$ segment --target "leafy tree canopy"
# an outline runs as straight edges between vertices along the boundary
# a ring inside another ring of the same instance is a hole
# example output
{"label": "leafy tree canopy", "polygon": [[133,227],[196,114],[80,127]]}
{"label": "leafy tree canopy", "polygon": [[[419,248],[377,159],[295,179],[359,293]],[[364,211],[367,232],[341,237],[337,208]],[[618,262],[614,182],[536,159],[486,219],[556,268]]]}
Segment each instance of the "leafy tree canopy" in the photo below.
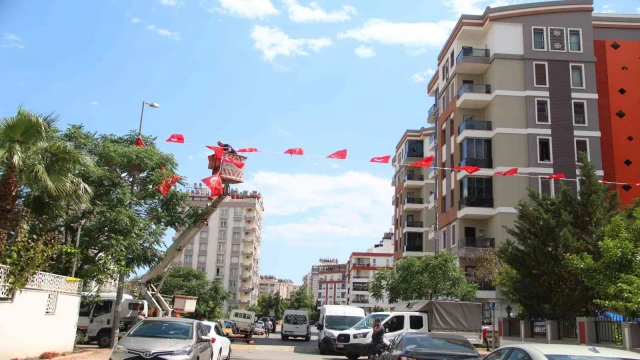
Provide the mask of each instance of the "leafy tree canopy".
{"label": "leafy tree canopy", "polygon": [[424,256],[420,258],[411,257],[405,258],[395,263],[395,271],[386,269],[378,270],[369,284],[369,289],[373,298],[380,301],[387,295],[390,303],[418,299],[440,300],[447,299],[472,300],[475,296],[477,285],[468,281],[463,271],[457,264],[455,256],[448,252],[443,251],[430,256]]}
{"label": "leafy tree canopy", "polygon": [[311,313],[315,308],[315,302],[312,294],[307,284],[303,284],[303,285],[293,291],[290,296],[289,301],[289,305],[286,309],[306,310]]}

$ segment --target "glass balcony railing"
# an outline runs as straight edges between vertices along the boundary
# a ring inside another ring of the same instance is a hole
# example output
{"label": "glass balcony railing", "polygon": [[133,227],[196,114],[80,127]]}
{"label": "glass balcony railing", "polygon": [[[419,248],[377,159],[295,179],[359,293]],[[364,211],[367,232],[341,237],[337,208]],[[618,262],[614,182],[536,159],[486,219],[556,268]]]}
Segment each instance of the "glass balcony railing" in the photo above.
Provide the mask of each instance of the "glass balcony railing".
{"label": "glass balcony railing", "polygon": [[424,181],[424,177],[423,175],[413,174],[407,174],[404,179],[405,183],[407,181]]}
{"label": "glass balcony railing", "polygon": [[491,87],[490,85],[480,84],[463,84],[461,88],[459,90],[457,94],[458,98],[462,97],[465,93],[491,94]]}
{"label": "glass balcony railing", "polygon": [[424,227],[424,223],[421,221],[406,221],[404,224],[405,229],[407,227],[420,228]]}
{"label": "glass balcony railing", "polygon": [[424,203],[424,199],[422,198],[406,198],[404,204],[422,204]]}
{"label": "glass balcony railing", "polygon": [[492,129],[492,122],[490,121],[468,120],[464,120],[458,128],[458,135],[459,135],[466,130],[476,130],[491,131]]}
{"label": "glass balcony railing", "polygon": [[489,49],[473,48],[463,48],[459,53],[456,59],[456,64],[460,63],[463,59],[468,58],[488,58],[490,57],[490,53]]}
{"label": "glass balcony railing", "polygon": [[495,238],[482,238],[470,237],[466,237],[459,240],[459,248],[469,248],[486,249],[490,249],[495,248]]}
{"label": "glass balcony railing", "polygon": [[404,252],[423,252],[423,248],[422,246],[414,245],[405,245],[404,250]]}
{"label": "glass balcony railing", "polygon": [[428,145],[430,146],[434,144],[437,139],[437,132],[435,132],[429,137],[428,141]]}
{"label": "glass balcony railing", "polygon": [[493,197],[465,197],[460,200],[459,204],[459,208],[462,209],[466,207],[471,207],[494,208],[494,201]]}

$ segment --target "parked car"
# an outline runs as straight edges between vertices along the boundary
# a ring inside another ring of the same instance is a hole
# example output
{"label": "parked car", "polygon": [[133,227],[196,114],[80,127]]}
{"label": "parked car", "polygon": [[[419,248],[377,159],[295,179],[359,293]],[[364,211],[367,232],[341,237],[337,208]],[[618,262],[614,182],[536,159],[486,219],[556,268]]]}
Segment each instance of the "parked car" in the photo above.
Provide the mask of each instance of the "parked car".
{"label": "parked car", "polygon": [[213,349],[213,359],[218,360],[226,359],[225,360],[230,359],[231,355],[230,341],[223,333],[221,325],[217,322],[213,322],[203,321],[202,323],[209,333]]}
{"label": "parked car", "polygon": [[[468,339],[460,335],[456,335],[443,333],[401,333],[393,339],[380,356],[380,360],[413,359],[417,360],[421,359],[438,360],[452,359],[453,358],[463,360],[481,360],[482,357]],[[507,358],[497,358],[493,360],[501,360]]]}
{"label": "parked car", "polygon": [[553,344],[523,343],[524,344],[511,345],[500,347],[492,352],[483,359],[488,360],[499,360],[503,359],[516,360],[600,360],[606,359],[611,360],[640,360],[640,353],[611,348],[577,345]]}
{"label": "parked car", "polygon": [[170,318],[148,318],[140,322],[121,338],[113,349],[110,356],[110,360],[122,360],[136,356],[142,358],[178,357],[185,360],[212,359],[213,349],[211,337],[202,322],[191,319],[181,318]]}
{"label": "parked car", "polygon": [[265,333],[264,323],[261,321],[257,321],[256,324],[254,331],[254,334],[257,335],[264,335]]}
{"label": "parked car", "polygon": [[284,342],[290,338],[304,338],[305,341],[310,341],[310,335],[311,337],[310,329],[308,311],[306,310],[288,310],[285,311],[283,318],[281,334],[281,338]]}

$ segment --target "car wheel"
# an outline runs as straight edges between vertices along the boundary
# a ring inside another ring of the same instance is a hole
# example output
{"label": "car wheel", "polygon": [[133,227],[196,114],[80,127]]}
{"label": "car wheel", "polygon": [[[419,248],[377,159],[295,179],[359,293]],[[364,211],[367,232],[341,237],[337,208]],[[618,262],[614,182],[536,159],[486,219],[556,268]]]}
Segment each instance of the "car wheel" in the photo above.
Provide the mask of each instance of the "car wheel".
{"label": "car wheel", "polygon": [[111,343],[110,334],[109,332],[103,332],[98,334],[97,339],[97,343],[99,348],[109,348]]}
{"label": "car wheel", "polygon": [[306,338],[305,336],[305,341],[308,341],[306,342],[310,341],[310,337],[308,335]]}

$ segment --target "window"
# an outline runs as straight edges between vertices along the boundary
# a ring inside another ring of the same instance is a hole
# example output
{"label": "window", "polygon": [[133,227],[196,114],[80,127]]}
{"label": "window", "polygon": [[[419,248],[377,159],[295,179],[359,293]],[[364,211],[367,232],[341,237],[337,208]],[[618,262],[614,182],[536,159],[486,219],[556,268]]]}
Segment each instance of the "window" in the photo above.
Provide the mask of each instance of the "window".
{"label": "window", "polygon": [[111,311],[114,301],[110,300],[106,300],[95,305],[92,316],[94,318],[103,315],[111,313]]}
{"label": "window", "polygon": [[228,208],[224,208],[220,210],[220,216],[223,217],[228,217],[229,211],[229,209]]}
{"label": "window", "polygon": [[418,330],[423,328],[424,327],[424,323],[423,318],[422,316],[415,315],[411,315],[409,321],[410,319],[410,329]]}
{"label": "window", "polygon": [[585,88],[584,73],[584,65],[582,64],[572,64],[570,65],[571,73],[571,87],[574,88],[583,89]]}
{"label": "window", "polygon": [[224,255],[218,255],[217,258],[217,264],[221,265],[224,264]]}
{"label": "window", "polygon": [[217,251],[220,252],[224,252],[226,247],[225,244],[218,244],[218,246]]}
{"label": "window", "polygon": [[232,251],[240,251],[240,245],[232,245]]}
{"label": "window", "polygon": [[241,233],[239,232],[233,232],[232,237],[233,240],[239,240],[241,237]]}
{"label": "window", "polygon": [[587,118],[586,101],[582,100],[572,100],[573,112],[573,121],[574,125],[583,126],[587,126]]}
{"label": "window", "polygon": [[234,268],[230,269],[230,274],[232,275],[236,275],[238,274],[238,270],[239,269]]}
{"label": "window", "polygon": [[208,244],[206,243],[203,243],[199,244],[199,250],[203,250],[206,251],[208,246]]}
{"label": "window", "polygon": [[376,258],[373,258],[372,261],[372,265],[375,266],[376,266]]}
{"label": "window", "polygon": [[453,48],[450,54],[450,65],[452,69],[454,65],[454,50]]}
{"label": "window", "polygon": [[240,221],[234,221],[233,226],[236,227],[242,227],[242,222]]}
{"label": "window", "polygon": [[533,62],[534,76],[534,86],[539,87],[548,87],[548,79],[547,62]]}
{"label": "window", "polygon": [[581,29],[570,29],[568,30],[569,36],[569,51],[572,52],[582,52],[582,34]]}
{"label": "window", "polygon": [[229,287],[236,287],[236,281],[234,280],[229,280]]}
{"label": "window", "polygon": [[206,256],[202,255],[198,256],[198,263],[206,263]]}
{"label": "window", "polygon": [[191,255],[185,255],[184,258],[184,262],[187,263],[191,263],[193,258],[193,256]]}
{"label": "window", "polygon": [[243,212],[243,209],[241,208],[234,208],[234,216],[242,216]]}
{"label": "window", "polygon": [[216,276],[222,277],[223,275],[224,277],[224,270],[221,268],[216,268]]}
{"label": "window", "polygon": [[197,270],[203,272],[204,272],[207,270],[203,267],[197,267]]}
{"label": "window", "polygon": [[404,315],[397,315],[388,320],[385,324],[386,331],[387,333],[391,333],[401,331],[404,329]]}
{"label": "window", "polygon": [[424,157],[424,142],[421,140],[408,140],[405,144],[405,151],[407,155],[407,157],[418,157],[420,158]]}
{"label": "window", "polygon": [[533,27],[532,30],[532,46],[533,50],[544,51],[546,51],[545,28],[543,27]]}
{"label": "window", "polygon": [[551,138],[547,137],[538,137],[538,162],[543,163],[552,163],[552,149]]}
{"label": "window", "polygon": [[231,259],[231,263],[234,264],[239,262],[239,257],[237,256],[232,256]]}
{"label": "window", "polygon": [[[492,144],[491,139],[467,138],[460,144],[461,155],[460,156],[465,165],[477,166],[483,168],[493,168],[492,159]],[[452,168],[456,165],[452,164]]]}
{"label": "window", "polygon": [[227,232],[225,231],[219,231],[219,239],[222,240],[226,240],[227,234]]}
{"label": "window", "polygon": [[227,221],[225,220],[221,220],[220,223],[220,228],[227,228]]}
{"label": "window", "polygon": [[460,182],[460,199],[464,206],[485,207],[493,207],[493,185],[491,177],[479,177],[476,176],[472,177],[465,177]]}
{"label": "window", "polygon": [[552,179],[546,179],[542,177],[539,177],[539,191],[541,194],[546,195],[552,197],[554,196],[554,190],[553,186]]}
{"label": "window", "polygon": [[186,250],[193,250],[194,246],[194,244],[193,243],[189,243],[188,245],[187,243]]}
{"label": "window", "polygon": [[442,231],[441,244],[441,250],[445,250],[446,248],[446,243],[447,233],[446,229]]}
{"label": "window", "polygon": [[549,99],[535,99],[536,107],[536,124],[550,124],[550,106],[549,108],[550,103]]}
{"label": "window", "polygon": [[451,245],[454,246],[456,245],[456,226],[457,225],[453,224],[451,234],[452,232],[452,238]]}
{"label": "window", "polygon": [[587,156],[588,160],[590,160],[589,143],[588,139],[575,139],[575,146],[576,162],[578,161],[580,152],[581,153],[585,153]]}
{"label": "window", "polygon": [[200,234],[200,238],[203,239],[208,239],[208,232],[204,231],[201,231]]}

